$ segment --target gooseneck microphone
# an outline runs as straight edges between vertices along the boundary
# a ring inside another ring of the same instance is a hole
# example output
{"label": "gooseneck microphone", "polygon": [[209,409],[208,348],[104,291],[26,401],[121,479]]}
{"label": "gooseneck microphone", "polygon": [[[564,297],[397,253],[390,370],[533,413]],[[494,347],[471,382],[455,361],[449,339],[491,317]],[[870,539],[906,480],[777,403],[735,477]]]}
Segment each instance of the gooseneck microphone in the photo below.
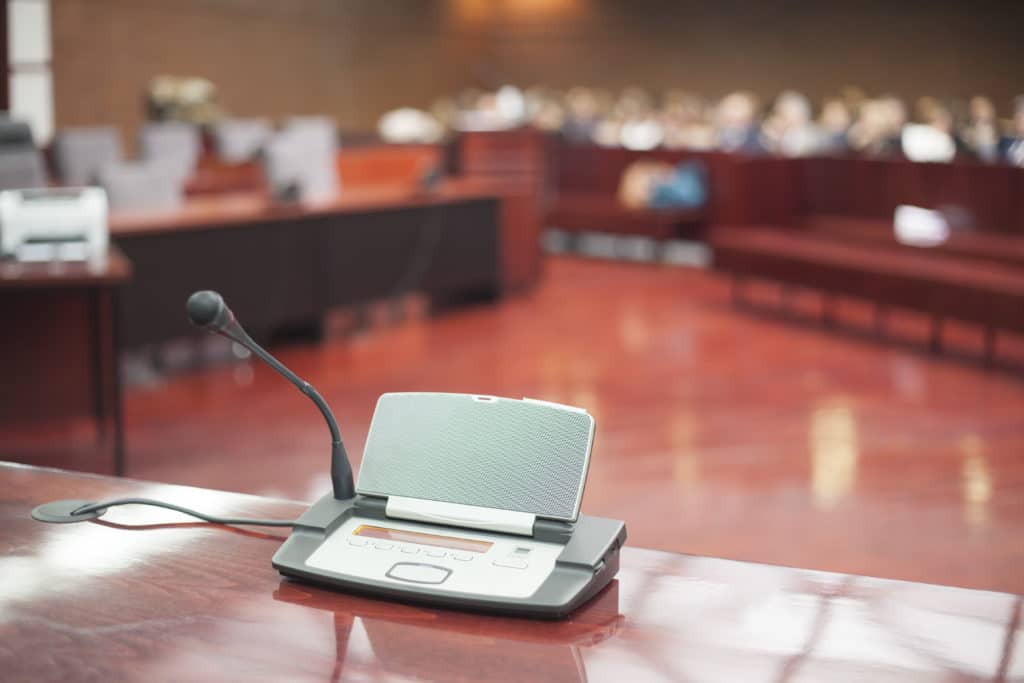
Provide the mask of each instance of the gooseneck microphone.
{"label": "gooseneck microphone", "polygon": [[[297,376],[253,340],[244,330],[219,294],[209,290],[192,293],[187,303],[188,316],[193,325],[221,335],[245,347],[278,372],[314,402],[327,423],[332,438],[331,461],[331,475],[334,497],[340,500],[353,498],[355,494],[351,466],[344,448],[337,423],[325,400],[310,384]],[[82,500],[61,500],[37,506],[30,514],[38,521],[53,523],[71,523],[94,519],[105,513],[108,508],[125,505],[146,505],[166,508],[216,524],[291,527],[297,523],[292,520],[278,520],[218,517],[162,501],[144,498],[125,498],[96,503]]]}
{"label": "gooseneck microphone", "polygon": [[330,431],[332,441],[331,464],[331,477],[335,499],[347,499],[355,496],[351,466],[343,445],[336,419],[322,396],[307,382],[296,375],[259,345],[246,333],[219,293],[208,290],[194,292],[189,298],[186,306],[189,319],[194,326],[219,334],[245,347],[284,377],[314,402],[324,418]]}

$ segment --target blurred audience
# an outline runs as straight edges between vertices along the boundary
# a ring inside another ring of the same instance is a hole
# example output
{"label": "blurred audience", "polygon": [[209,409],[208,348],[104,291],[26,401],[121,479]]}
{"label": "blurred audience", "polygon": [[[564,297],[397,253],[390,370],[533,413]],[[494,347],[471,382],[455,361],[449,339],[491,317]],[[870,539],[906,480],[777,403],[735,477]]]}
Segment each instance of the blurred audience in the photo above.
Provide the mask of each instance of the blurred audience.
{"label": "blurred audience", "polygon": [[1000,147],[1001,137],[995,106],[989,98],[982,96],[975,96],[969,102],[969,120],[963,131],[963,138],[966,145],[979,160],[986,162],[998,161],[1000,154]]}
{"label": "blurred audience", "polygon": [[718,103],[715,118],[717,149],[734,152],[758,153],[764,151],[758,126],[759,112],[759,104],[756,96],[748,92],[741,91],[728,94]]}
{"label": "blurred audience", "polygon": [[450,131],[500,129],[529,125],[562,136],[570,142],[638,150],[665,149],[714,150],[751,154],[769,154],[792,157],[842,154],[939,162],[961,159],[992,163],[1004,161],[1024,166],[1024,95],[1015,100],[1012,121],[999,121],[995,102],[981,94],[965,101],[944,101],[928,95],[915,100],[910,117],[906,102],[894,95],[871,96],[855,86],[842,87],[836,95],[824,99],[817,110],[807,95],[791,89],[780,93],[765,111],[754,92],[734,91],[713,102],[683,90],[668,90],[659,100],[642,87],[629,86],[616,96],[604,90],[578,86],[563,92],[538,85],[523,91],[513,86],[504,86],[493,93],[469,88],[456,96],[438,101],[429,111],[402,109],[387,113],[380,123],[381,134],[388,140],[426,141],[440,139]]}
{"label": "blurred audience", "polygon": [[785,91],[778,96],[771,112],[762,126],[764,145],[769,151],[789,157],[806,156],[819,153],[825,148],[825,134],[813,121],[811,103],[807,97],[795,91]]}
{"label": "blurred audience", "polygon": [[1010,134],[1001,141],[1000,148],[1002,158],[1012,165],[1024,167],[1024,95],[1017,97],[1014,102],[1014,109],[1013,126]]}

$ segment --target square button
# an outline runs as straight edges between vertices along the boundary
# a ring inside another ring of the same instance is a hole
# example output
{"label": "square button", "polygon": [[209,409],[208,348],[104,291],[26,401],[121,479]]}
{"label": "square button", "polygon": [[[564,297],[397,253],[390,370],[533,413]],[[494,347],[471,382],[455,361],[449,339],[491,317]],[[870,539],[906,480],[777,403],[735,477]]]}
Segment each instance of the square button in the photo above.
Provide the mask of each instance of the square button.
{"label": "square button", "polygon": [[456,551],[450,553],[450,556],[454,559],[460,561],[469,561],[473,559],[473,557],[471,553]]}
{"label": "square button", "polygon": [[427,556],[431,557],[438,558],[444,557],[446,554],[445,550],[434,548],[428,548],[425,552]]}
{"label": "square button", "polygon": [[374,548],[381,550],[389,550],[393,548],[395,544],[388,542],[374,542]]}
{"label": "square button", "polygon": [[410,554],[414,554],[418,553],[420,549],[415,546],[404,546],[400,549],[402,553]]}
{"label": "square button", "polygon": [[348,543],[353,546],[360,547],[365,547],[368,543],[367,539],[359,537],[353,536],[348,539]]}

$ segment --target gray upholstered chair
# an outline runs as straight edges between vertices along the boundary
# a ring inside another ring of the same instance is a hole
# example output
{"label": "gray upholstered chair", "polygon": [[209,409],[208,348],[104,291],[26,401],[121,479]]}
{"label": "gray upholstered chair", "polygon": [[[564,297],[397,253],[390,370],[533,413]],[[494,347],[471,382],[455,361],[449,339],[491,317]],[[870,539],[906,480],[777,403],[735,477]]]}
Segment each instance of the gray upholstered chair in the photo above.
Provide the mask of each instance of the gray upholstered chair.
{"label": "gray upholstered chair", "polygon": [[329,200],[337,195],[341,187],[336,164],[337,134],[333,122],[326,118],[310,117],[292,119],[268,142],[264,155],[267,179],[276,195],[284,194],[284,188],[293,188],[299,199],[313,201]]}
{"label": "gray upholstered chair", "polygon": [[166,169],[176,172],[184,179],[194,171],[199,157],[201,146],[200,133],[196,126],[181,122],[169,121],[144,124],[138,133],[139,147],[139,156],[143,161],[159,163]]}
{"label": "gray upholstered chair", "polygon": [[107,163],[99,172],[100,185],[106,190],[110,207],[114,209],[147,210],[163,210],[176,208],[182,204],[184,195],[184,179],[178,165],[149,161]]}
{"label": "gray upholstered chair", "polygon": [[27,123],[6,118],[0,118],[0,189],[20,189],[47,186],[47,180],[45,166],[41,153],[35,145],[32,136],[31,130]]}
{"label": "gray upholstered chair", "polygon": [[218,155],[227,162],[239,162],[248,161],[258,156],[262,151],[264,146],[274,133],[270,122],[264,119],[226,119],[217,123],[213,129],[213,136]]}
{"label": "gray upholstered chair", "polygon": [[32,148],[17,148],[19,149],[0,150],[0,190],[47,187],[47,180],[43,160],[39,150]]}
{"label": "gray upholstered chair", "polygon": [[63,129],[57,133],[54,142],[54,160],[58,174],[62,182],[69,185],[92,185],[98,183],[100,169],[109,164],[120,162],[123,157],[119,133],[115,127],[82,127]]}

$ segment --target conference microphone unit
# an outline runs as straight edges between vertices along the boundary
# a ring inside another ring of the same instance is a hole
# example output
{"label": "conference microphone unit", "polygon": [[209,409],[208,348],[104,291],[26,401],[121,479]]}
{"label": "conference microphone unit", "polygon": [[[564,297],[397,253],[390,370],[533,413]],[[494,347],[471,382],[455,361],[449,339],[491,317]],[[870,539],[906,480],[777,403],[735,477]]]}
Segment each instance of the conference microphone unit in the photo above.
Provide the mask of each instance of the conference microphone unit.
{"label": "conference microphone unit", "polygon": [[275,370],[313,401],[323,416],[330,431],[332,441],[331,462],[331,477],[335,499],[349,499],[355,496],[351,466],[343,445],[336,419],[322,396],[307,382],[296,375],[253,340],[240,325],[220,294],[209,290],[194,292],[189,298],[186,306],[189,319],[194,326],[219,334],[243,346]]}
{"label": "conference microphone unit", "polygon": [[419,604],[539,618],[563,618],[601,592],[615,578],[626,533],[624,521],[579,514],[596,430],[594,418],[583,408],[534,399],[434,392],[393,392],[380,395],[369,427],[356,488],[335,418],[321,395],[249,337],[219,293],[199,290],[187,300],[187,315],[194,326],[223,336],[250,350],[312,400],[324,417],[331,435],[331,476],[333,488],[295,520],[217,517],[159,500],[127,498],[97,502],[65,500],[39,505],[31,513],[36,520],[58,523],[79,522],[102,516],[108,508],[123,505],[150,505],[170,509],[218,524],[290,527],[292,532],[271,557],[271,564],[283,576],[352,593]]}
{"label": "conference microphone unit", "polygon": [[[353,499],[355,495],[352,471],[335,417],[326,402],[313,386],[300,378],[252,339],[240,324],[220,294],[210,290],[196,291],[189,297],[186,307],[190,322],[197,327],[223,336],[243,346],[266,363],[312,400],[323,416],[331,435],[331,476],[334,498],[340,500]],[[97,503],[80,500],[62,500],[41,505],[32,510],[32,516],[40,522],[65,523],[84,521],[98,517],[110,507],[139,504],[167,508],[214,523],[265,526],[293,526],[294,522],[283,520],[261,520],[238,518],[220,518],[157,500],[137,498],[128,498]]]}

